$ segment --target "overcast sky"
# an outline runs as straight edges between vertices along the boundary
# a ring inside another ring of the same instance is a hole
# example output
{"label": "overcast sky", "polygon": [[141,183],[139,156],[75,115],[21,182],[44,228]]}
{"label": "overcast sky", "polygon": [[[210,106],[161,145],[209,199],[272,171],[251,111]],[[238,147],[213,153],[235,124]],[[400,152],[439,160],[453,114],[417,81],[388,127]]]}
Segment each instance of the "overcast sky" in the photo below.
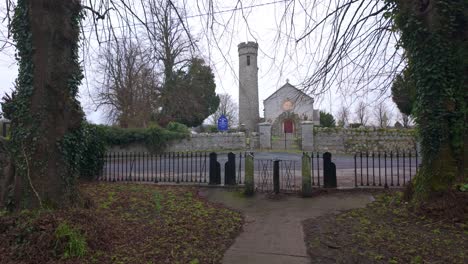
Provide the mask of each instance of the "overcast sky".
{"label": "overcast sky", "polygon": [[[236,4],[240,7],[239,1],[223,1],[215,2],[214,8],[215,12],[214,17],[216,21],[213,25],[213,30],[209,30],[207,23],[211,22],[212,17],[207,15],[203,5],[205,1],[199,0],[197,6],[195,0],[186,0],[188,8],[185,18],[190,30],[198,41],[199,53],[213,67],[217,84],[216,93],[229,93],[238,102],[238,54],[237,47],[238,43],[248,41],[256,41],[259,45],[258,65],[259,69],[259,85],[260,115],[263,115],[263,100],[284,84],[288,78],[291,84],[299,86],[316,69],[317,63],[322,51],[319,45],[321,39],[329,38],[330,31],[318,31],[308,37],[306,41],[301,42],[297,46],[295,41],[310,25],[321,18],[326,14],[325,3],[330,1],[295,1],[310,10],[315,10],[307,14],[298,8],[289,16],[284,17],[286,9],[291,10],[291,0],[257,0],[241,1],[243,9],[235,11]],[[381,98],[379,93],[353,93],[353,81],[350,77],[342,86],[349,86],[349,89],[339,89],[330,86],[326,94],[315,95],[315,108],[336,114],[341,105],[346,105],[353,109],[360,100],[365,100],[372,107],[378,102],[378,98],[386,99],[387,104],[392,110],[394,119],[397,115],[398,111],[389,97],[389,90]],[[94,74],[96,65],[97,53],[100,47],[93,34],[86,32],[90,45],[86,50],[90,53],[84,59],[86,79],[80,89],[80,99],[84,107],[88,119],[95,123],[104,123],[105,119],[100,110],[96,111],[92,101],[92,96],[98,76]],[[13,55],[15,51],[11,48],[0,53],[0,91],[2,95],[12,89],[17,73],[17,67]],[[3,24],[2,35],[6,32]],[[139,23],[135,22],[135,27],[140,27]],[[295,27],[290,27],[292,20]]]}

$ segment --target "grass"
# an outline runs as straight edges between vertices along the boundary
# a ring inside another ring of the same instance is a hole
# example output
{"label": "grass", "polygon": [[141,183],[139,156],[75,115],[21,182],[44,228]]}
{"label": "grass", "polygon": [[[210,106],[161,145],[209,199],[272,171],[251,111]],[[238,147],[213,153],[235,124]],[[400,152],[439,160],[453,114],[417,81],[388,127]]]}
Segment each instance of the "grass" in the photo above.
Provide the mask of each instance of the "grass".
{"label": "grass", "polygon": [[87,246],[86,239],[80,231],[73,228],[69,226],[67,222],[62,222],[64,223],[60,223],[55,232],[56,238],[56,249],[62,246],[63,248],[63,252],[58,254],[63,255],[63,258],[77,257],[81,257],[85,256],[87,250]]}
{"label": "grass", "polygon": [[26,211],[12,215],[1,213],[0,218],[0,254],[3,263],[220,263],[225,250],[229,247],[239,232],[243,221],[241,213],[210,203],[198,196],[196,189],[191,187],[177,187],[134,184],[90,183],[80,186],[82,195],[91,200],[93,205],[88,209],[72,209],[52,211]]}
{"label": "grass", "polygon": [[401,201],[402,193],[380,195],[377,200],[365,208],[352,210],[336,215],[330,215],[319,218],[304,221],[305,240],[313,263],[467,263],[468,257],[468,224],[465,217],[462,221],[454,222],[449,219],[439,218],[417,213],[406,203]]}

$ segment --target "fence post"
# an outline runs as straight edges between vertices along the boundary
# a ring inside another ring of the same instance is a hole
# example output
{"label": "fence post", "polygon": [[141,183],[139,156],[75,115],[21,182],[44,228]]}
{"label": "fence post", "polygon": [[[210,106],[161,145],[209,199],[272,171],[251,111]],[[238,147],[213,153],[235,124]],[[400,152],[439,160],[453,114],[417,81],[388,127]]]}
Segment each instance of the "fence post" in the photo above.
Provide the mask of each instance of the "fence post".
{"label": "fence post", "polygon": [[245,155],[245,177],[244,181],[245,187],[244,194],[247,195],[253,195],[254,193],[254,158],[253,153],[248,153],[250,154]]}
{"label": "fence post", "polygon": [[311,160],[310,156],[306,153],[303,153],[302,160],[302,196],[305,197],[310,197],[312,194],[311,170]]}
{"label": "fence post", "polygon": [[279,171],[279,164],[280,160],[274,160],[273,167],[273,178],[274,192],[275,194],[279,194],[280,190]]}
{"label": "fence post", "polygon": [[331,157],[332,157],[331,153],[327,152],[323,154],[324,174],[324,187],[327,188],[335,188],[337,187],[336,168],[335,164],[331,161]]}
{"label": "fence post", "polygon": [[209,154],[209,165],[210,169],[209,170],[209,184],[212,185],[216,185],[221,184],[221,177],[220,168],[220,164],[217,160],[217,154],[213,152]]}
{"label": "fence post", "polygon": [[236,158],[234,153],[230,152],[229,154],[228,152],[228,160],[225,164],[225,185],[236,185],[236,166],[235,162]]}

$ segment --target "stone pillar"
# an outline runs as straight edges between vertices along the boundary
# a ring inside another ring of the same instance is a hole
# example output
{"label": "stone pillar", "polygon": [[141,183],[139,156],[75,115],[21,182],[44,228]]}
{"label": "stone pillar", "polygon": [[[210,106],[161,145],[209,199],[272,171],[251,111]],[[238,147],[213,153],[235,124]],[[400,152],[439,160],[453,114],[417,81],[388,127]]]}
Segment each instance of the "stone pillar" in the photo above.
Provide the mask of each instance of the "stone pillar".
{"label": "stone pillar", "polygon": [[314,122],[310,121],[302,121],[301,124],[302,132],[301,130],[302,140],[302,150],[305,151],[314,151]]}
{"label": "stone pillar", "polygon": [[244,182],[245,186],[244,194],[249,196],[254,194],[254,158],[253,153],[250,153],[245,156],[245,178]]}
{"label": "stone pillar", "polygon": [[261,123],[257,126],[259,126],[259,134],[260,148],[263,149],[271,149],[271,124],[267,122],[263,123]]}
{"label": "stone pillar", "polygon": [[310,197],[312,194],[311,170],[311,157],[307,154],[309,153],[303,153],[302,160],[302,196],[305,197]]}

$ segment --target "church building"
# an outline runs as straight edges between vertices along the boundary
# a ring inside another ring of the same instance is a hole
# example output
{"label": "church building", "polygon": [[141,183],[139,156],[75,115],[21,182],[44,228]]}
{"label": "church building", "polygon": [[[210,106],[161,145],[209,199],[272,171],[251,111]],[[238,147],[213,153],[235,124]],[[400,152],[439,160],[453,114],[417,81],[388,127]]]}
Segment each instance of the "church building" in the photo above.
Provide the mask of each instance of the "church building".
{"label": "church building", "polygon": [[[272,135],[282,135],[287,134],[300,135],[301,121],[312,121],[315,125],[319,125],[319,111],[313,108],[314,99],[292,85],[287,81],[284,85],[263,101],[264,105],[264,121],[272,124]],[[260,119],[259,115],[258,78],[258,68],[257,64],[258,44],[254,42],[243,42],[238,45],[239,59],[239,124],[249,132],[257,132]]]}
{"label": "church building", "polygon": [[319,111],[313,108],[314,99],[292,85],[287,81],[285,84],[263,101],[264,107],[264,116],[265,122],[272,124],[272,135],[280,135],[285,133],[300,134],[300,123],[303,121],[312,121],[315,125],[319,125]]}

